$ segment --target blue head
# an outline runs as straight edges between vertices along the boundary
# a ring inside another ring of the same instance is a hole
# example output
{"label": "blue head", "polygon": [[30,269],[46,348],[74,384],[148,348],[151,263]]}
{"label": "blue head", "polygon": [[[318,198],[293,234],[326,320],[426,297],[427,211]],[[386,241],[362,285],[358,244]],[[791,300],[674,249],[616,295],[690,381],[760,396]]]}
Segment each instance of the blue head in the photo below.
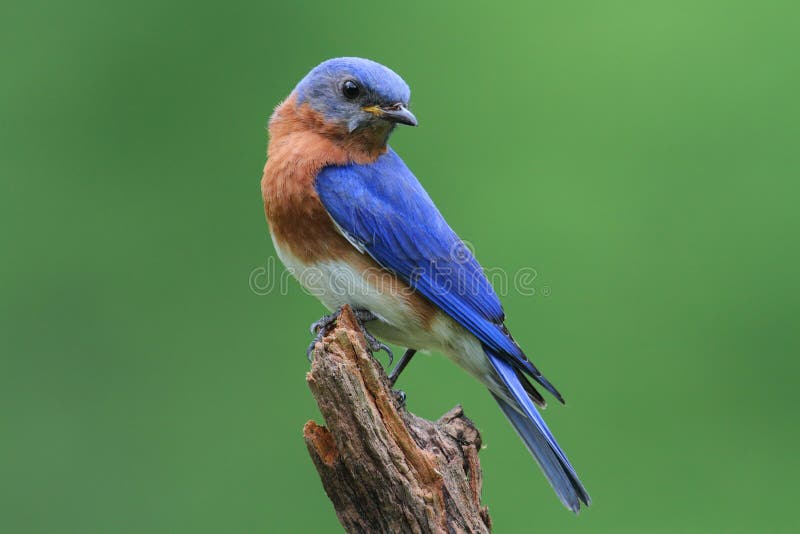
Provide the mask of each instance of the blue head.
{"label": "blue head", "polygon": [[385,66],[367,59],[346,57],[327,60],[316,67],[300,81],[295,90],[299,104],[307,103],[310,107],[324,116],[326,122],[345,127],[349,133],[366,128],[382,131],[388,136],[395,124],[401,123],[415,126],[417,122],[415,117],[408,109],[410,89],[400,76]]}

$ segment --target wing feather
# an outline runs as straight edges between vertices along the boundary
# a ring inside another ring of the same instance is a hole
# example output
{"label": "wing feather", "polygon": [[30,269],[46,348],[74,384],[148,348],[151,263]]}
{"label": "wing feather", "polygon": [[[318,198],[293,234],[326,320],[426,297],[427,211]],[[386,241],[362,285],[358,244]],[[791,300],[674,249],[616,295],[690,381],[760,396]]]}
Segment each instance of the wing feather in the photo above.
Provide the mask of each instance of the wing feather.
{"label": "wing feather", "polygon": [[452,317],[487,346],[509,360],[512,365],[528,374],[563,402],[557,391],[526,358],[503,324],[504,313],[498,297],[471,251],[449,226],[419,182],[395,152],[390,149],[373,163],[365,165],[356,164],[324,167],[316,177],[315,186],[322,203],[340,230],[356,248],[367,253],[382,266],[393,272]]}

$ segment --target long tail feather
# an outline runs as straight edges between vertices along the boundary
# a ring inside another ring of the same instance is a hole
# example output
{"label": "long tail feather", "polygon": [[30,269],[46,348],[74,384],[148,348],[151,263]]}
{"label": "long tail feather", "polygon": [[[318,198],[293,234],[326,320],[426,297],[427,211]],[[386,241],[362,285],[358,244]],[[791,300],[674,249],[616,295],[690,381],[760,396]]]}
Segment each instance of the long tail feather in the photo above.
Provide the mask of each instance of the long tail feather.
{"label": "long tail feather", "polygon": [[588,506],[591,500],[575,471],[538,412],[512,366],[490,349],[485,349],[489,359],[508,390],[516,405],[509,404],[507,401],[492,393],[501,408],[538,463],[553,488],[564,505],[575,513],[579,511],[581,502]]}

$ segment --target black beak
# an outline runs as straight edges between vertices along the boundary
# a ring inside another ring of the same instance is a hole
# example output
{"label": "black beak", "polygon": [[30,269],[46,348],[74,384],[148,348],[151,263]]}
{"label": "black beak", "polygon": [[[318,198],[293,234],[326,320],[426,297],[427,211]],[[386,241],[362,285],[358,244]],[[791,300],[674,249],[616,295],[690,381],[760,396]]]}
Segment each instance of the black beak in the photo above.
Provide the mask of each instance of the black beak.
{"label": "black beak", "polygon": [[412,126],[417,126],[418,123],[416,118],[412,112],[403,104],[398,103],[392,106],[380,108],[382,117],[396,123]]}

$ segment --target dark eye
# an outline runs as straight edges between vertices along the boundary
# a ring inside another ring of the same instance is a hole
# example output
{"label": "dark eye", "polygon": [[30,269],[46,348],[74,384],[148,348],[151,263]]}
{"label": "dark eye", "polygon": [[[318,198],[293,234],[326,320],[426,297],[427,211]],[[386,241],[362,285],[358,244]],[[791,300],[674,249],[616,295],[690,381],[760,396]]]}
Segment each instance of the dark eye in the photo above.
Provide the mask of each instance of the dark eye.
{"label": "dark eye", "polygon": [[342,90],[343,95],[348,99],[352,100],[359,96],[360,92],[360,87],[354,80],[348,80],[343,83]]}

